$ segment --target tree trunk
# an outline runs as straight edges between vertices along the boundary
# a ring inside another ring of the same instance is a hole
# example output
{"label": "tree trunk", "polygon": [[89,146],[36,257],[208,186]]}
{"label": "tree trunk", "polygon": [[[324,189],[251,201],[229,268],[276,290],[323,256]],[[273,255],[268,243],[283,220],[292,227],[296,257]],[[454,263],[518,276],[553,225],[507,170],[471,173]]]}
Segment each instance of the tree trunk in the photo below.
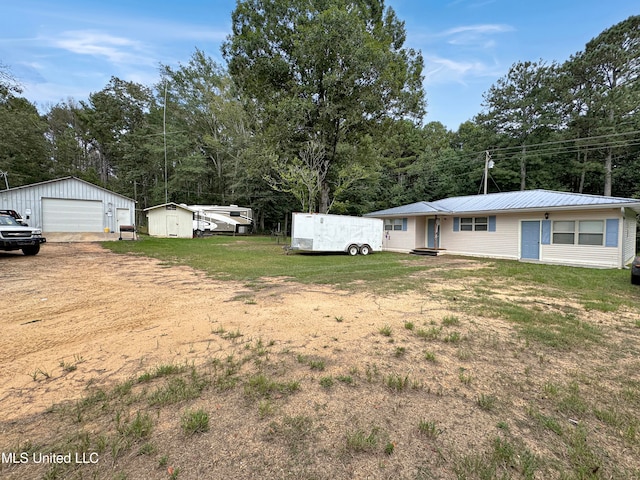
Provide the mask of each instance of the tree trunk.
{"label": "tree trunk", "polygon": [[328,213],[329,209],[330,202],[329,195],[330,194],[329,190],[329,186],[327,182],[323,182],[320,194],[320,198],[319,213]]}

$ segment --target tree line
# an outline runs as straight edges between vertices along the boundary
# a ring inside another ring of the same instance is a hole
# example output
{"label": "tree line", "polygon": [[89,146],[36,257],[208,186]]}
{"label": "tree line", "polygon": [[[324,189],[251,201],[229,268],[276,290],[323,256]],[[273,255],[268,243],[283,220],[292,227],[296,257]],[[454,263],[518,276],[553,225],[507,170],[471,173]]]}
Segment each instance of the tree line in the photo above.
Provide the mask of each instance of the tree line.
{"label": "tree line", "polygon": [[426,112],[422,53],[405,47],[405,25],[382,0],[326,0],[318,3],[301,0],[241,0],[232,13],[232,32],[221,48],[226,65],[221,65],[197,48],[187,63],[174,67],[161,65],[159,83],[149,86],[112,77],[107,85],[84,100],[64,100],[43,113],[24,97],[8,66],[0,65],[0,172],[5,172],[11,187],[72,175],[100,185],[137,200],[139,209],[171,201],[190,204],[241,204],[253,207],[259,229],[270,230],[290,211],[306,211],[358,214],[407,203],[479,193],[486,160],[491,159],[494,166],[487,181],[490,192],[538,188],[629,197],[640,197],[640,16],[633,16],[599,34],[565,62],[522,61],[515,64],[485,92],[482,111],[452,132],[439,122],[424,123]]}

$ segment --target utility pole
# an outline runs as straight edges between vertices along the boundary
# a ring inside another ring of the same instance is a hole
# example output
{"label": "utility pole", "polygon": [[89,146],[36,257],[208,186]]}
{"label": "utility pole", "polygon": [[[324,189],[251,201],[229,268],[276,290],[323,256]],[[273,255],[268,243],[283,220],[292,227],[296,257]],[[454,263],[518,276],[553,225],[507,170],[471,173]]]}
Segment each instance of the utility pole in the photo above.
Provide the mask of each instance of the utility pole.
{"label": "utility pole", "polygon": [[488,170],[494,167],[494,163],[491,159],[491,156],[489,151],[487,150],[485,153],[485,158],[484,179],[484,193],[486,196],[488,189]]}
{"label": "utility pole", "polygon": [[164,155],[164,173],[165,195],[165,204],[168,203],[168,184],[167,157],[166,134],[166,114],[167,92],[167,82],[165,81],[164,101],[163,122],[163,133]]}

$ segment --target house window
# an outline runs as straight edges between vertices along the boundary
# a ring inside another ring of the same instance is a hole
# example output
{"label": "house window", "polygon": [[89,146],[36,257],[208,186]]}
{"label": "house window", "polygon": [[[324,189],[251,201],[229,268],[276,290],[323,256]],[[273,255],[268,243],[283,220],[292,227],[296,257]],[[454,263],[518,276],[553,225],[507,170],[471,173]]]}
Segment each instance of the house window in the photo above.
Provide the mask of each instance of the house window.
{"label": "house window", "polygon": [[583,221],[553,221],[553,244],[566,244],[571,245],[576,244],[576,222],[578,227],[577,236],[577,245],[591,245],[600,246],[604,245],[605,228],[603,220],[587,220]]}
{"label": "house window", "polygon": [[578,245],[595,245],[602,246],[604,238],[604,221],[600,220],[593,220],[589,221],[579,221]]}
{"label": "house window", "polygon": [[474,230],[477,231],[487,231],[488,229],[488,217],[475,217],[474,222]]}
{"label": "house window", "polygon": [[393,219],[384,219],[384,231],[401,231],[406,230],[406,219],[400,218]]}
{"label": "house window", "polygon": [[488,231],[488,217],[461,217],[460,220],[460,231]]}
{"label": "house window", "polygon": [[170,204],[171,205],[166,205],[166,210],[176,210],[176,205]]}
{"label": "house window", "polygon": [[556,244],[571,244],[571,245],[575,243],[575,221],[553,221],[553,243]]}

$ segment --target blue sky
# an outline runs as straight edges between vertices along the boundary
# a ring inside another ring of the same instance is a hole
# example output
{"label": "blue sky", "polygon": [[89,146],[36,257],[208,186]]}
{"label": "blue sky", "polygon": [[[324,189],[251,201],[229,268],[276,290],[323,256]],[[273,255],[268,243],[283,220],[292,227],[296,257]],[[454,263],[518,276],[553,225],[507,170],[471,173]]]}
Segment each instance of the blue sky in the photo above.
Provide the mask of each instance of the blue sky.
{"label": "blue sky", "polygon": [[[187,62],[197,47],[223,65],[220,46],[230,31],[230,15],[236,4],[235,0],[188,0],[184,1],[112,0],[101,2],[86,0],[4,0],[0,20],[0,63],[6,65],[23,86],[23,95],[45,112],[53,104],[72,98],[76,101],[86,100],[90,93],[104,89],[111,76],[152,86],[158,79],[158,64],[174,66]],[[452,130],[481,111],[482,96],[515,62],[528,60],[563,61],[584,48],[586,43],[605,29],[640,12],[638,0],[536,0],[386,0],[386,5],[394,9],[398,17],[406,23],[407,37],[406,46],[421,50],[425,60],[425,87],[428,105],[427,121],[440,121]]]}

